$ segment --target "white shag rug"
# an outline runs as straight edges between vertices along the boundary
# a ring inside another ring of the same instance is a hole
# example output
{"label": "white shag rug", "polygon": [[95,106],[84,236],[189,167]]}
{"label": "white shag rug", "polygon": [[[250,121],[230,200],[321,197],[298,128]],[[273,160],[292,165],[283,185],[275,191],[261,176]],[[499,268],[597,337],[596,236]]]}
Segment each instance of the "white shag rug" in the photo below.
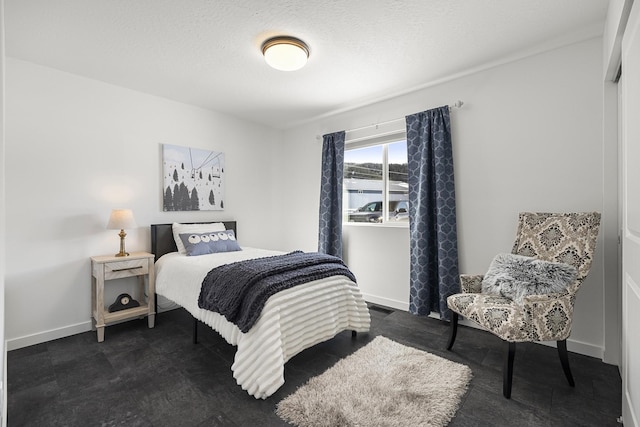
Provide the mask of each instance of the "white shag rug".
{"label": "white shag rug", "polygon": [[472,377],[471,369],[467,366],[398,343],[382,336],[378,336],[364,347],[338,362],[324,373],[311,379],[292,394],[277,404],[276,414],[284,420],[299,427],[330,426],[445,426],[453,417]]}

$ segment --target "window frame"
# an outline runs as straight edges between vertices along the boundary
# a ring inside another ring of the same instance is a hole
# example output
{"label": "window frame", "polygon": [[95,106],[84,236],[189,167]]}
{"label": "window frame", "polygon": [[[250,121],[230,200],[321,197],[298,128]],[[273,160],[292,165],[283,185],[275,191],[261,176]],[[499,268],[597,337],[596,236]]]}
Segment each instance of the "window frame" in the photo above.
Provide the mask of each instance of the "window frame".
{"label": "window frame", "polygon": [[[352,138],[347,137],[345,141],[345,158],[347,151],[376,146],[382,146],[382,186],[383,190],[382,199],[382,222],[378,223],[348,221],[348,209],[344,205],[342,210],[343,218],[343,225],[354,226],[387,227],[394,227],[409,228],[409,221],[389,221],[389,199],[390,194],[389,171],[389,162],[388,153],[390,144],[406,141],[406,129],[394,130],[383,133],[378,133],[374,135]],[[343,200],[346,200],[347,189],[343,186]]]}

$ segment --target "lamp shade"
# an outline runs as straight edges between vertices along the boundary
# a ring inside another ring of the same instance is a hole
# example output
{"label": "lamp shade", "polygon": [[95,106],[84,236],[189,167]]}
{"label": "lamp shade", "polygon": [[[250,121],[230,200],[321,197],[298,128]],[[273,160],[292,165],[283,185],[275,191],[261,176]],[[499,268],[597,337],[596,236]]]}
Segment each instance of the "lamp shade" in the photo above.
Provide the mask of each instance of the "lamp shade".
{"label": "lamp shade", "polygon": [[309,55],[309,50],[306,44],[301,40],[291,37],[280,36],[282,37],[275,37],[264,42],[262,46],[262,51],[267,64],[276,69],[283,71],[294,71],[303,67],[307,62]]}
{"label": "lamp shade", "polygon": [[133,216],[131,209],[114,209],[111,213],[107,226],[107,229],[128,229],[135,228],[137,225]]}

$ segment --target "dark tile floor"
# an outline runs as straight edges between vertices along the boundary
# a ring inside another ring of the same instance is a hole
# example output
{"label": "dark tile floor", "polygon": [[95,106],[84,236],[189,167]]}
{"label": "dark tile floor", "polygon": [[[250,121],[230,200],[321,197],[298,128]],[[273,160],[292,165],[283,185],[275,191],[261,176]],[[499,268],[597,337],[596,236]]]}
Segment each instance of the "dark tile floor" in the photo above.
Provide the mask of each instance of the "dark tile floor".
{"label": "dark tile floor", "polygon": [[345,332],[294,357],[286,364],[285,385],[267,400],[254,400],[236,385],[230,370],[235,349],[207,327],[200,327],[200,344],[194,346],[191,341],[192,323],[189,315],[180,309],[161,314],[156,329],[146,329],[146,319],[107,327],[105,341],[97,344],[95,333],[89,332],[9,352],[8,357],[8,426],[271,426],[286,425],[274,413],[276,403],[312,377],[322,372],[378,335],[383,335],[396,341],[471,366],[474,377],[451,426],[616,426],[621,404],[621,382],[617,367],[605,364],[596,359],[571,353],[569,357],[576,384],[574,389],[567,384],[555,349],[537,344],[518,344],[516,354],[512,400],[502,398],[502,342],[494,336],[472,328],[460,327],[453,353],[445,350],[449,326],[435,319],[417,317],[404,312],[372,309],[372,328],[370,334],[360,334],[353,340],[349,332]]}

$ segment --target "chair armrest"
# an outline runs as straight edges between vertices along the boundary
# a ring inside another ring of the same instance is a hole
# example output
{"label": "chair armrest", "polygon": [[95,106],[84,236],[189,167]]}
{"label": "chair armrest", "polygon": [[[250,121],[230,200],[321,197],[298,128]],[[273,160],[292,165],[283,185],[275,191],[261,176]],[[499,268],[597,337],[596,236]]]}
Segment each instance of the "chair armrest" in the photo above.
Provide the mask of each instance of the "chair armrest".
{"label": "chair armrest", "polygon": [[529,325],[532,331],[536,331],[534,336],[536,341],[559,341],[568,338],[571,332],[575,295],[565,291],[565,293],[541,295],[531,295],[524,298],[521,311],[525,316],[526,320],[524,323]]}
{"label": "chair armrest", "polygon": [[460,279],[462,291],[464,293],[481,293],[481,289],[482,281],[484,276],[482,275],[461,274]]}

